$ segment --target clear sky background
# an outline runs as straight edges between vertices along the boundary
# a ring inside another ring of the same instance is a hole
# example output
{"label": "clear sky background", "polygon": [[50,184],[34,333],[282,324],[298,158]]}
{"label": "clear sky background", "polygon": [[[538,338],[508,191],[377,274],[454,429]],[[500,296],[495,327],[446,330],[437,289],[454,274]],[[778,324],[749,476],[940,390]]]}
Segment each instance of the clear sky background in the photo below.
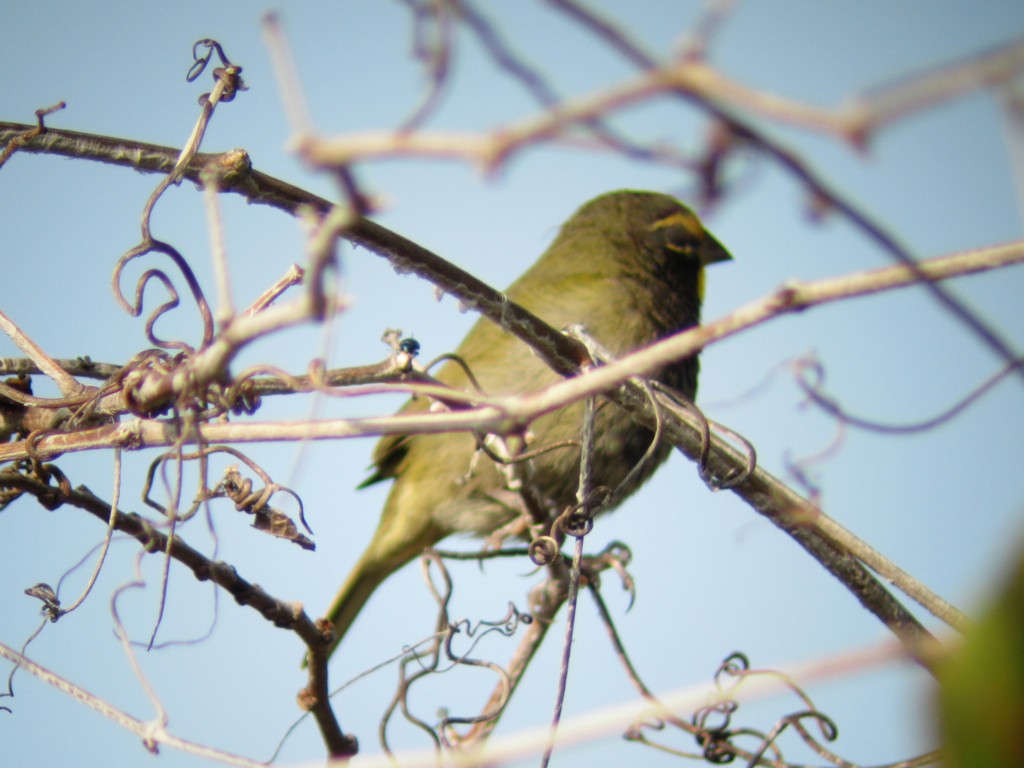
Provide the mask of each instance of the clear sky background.
{"label": "clear sky background", "polygon": [[[617,538],[633,547],[638,596],[632,611],[610,575],[604,592],[643,677],[655,692],[705,682],[725,655],[741,649],[760,667],[865,647],[886,637],[886,630],[787,538],[728,493],[709,494],[690,463],[675,455],[643,491],[596,527],[590,552]],[[198,115],[196,100],[212,80],[185,83],[193,41],[214,36],[243,71],[250,90],[217,111],[203,150],[247,149],[257,169],[330,197],[333,184],[288,153],[289,130],[259,25],[265,5],[243,2],[11,3],[0,25],[0,120],[32,122],[34,110],[63,99],[69,107],[47,121],[57,127],[181,146]],[[819,454],[838,438],[835,421],[804,404],[786,362],[815,353],[826,370],[828,390],[854,413],[889,422],[920,421],[948,407],[1001,367],[999,361],[919,289],[814,309],[717,344],[704,353],[699,400],[707,413],[751,439],[765,468],[793,482],[786,466]],[[1021,539],[1023,430],[1021,381],[1006,380],[951,422],[921,435],[894,437],[847,430],[825,459],[805,465],[827,512],[946,598],[973,615]],[[91,162],[18,154],[0,173],[0,307],[52,355],[121,363],[146,345],[141,322],[124,316],[110,296],[109,277],[116,258],[139,240],[138,214],[158,178]],[[1024,9],[1017,0],[906,0],[896,3],[778,1],[740,3],[711,45],[710,62],[738,81],[815,105],[834,106],[862,90],[1018,37],[1024,32]],[[996,93],[977,93],[895,123],[860,154],[827,138],[761,122],[922,258],[1017,239],[1022,227],[1008,144],[1015,141]],[[627,186],[692,196],[694,181],[678,172],[579,150],[546,148],[525,153],[493,179],[448,161],[387,161],[358,168],[359,180],[384,203],[378,220],[500,287],[526,269],[577,205],[599,193]],[[184,641],[214,632],[200,644],[172,644],[142,659],[177,735],[260,759],[268,758],[298,713],[293,696],[303,683],[300,641],[172,567],[169,604],[158,641]],[[357,491],[373,445],[367,440],[338,444],[253,446],[249,454],[301,495],[319,547],[314,555],[260,535],[227,506],[216,507],[217,555],[275,595],[320,614],[373,531],[387,488]],[[391,128],[412,112],[427,82],[410,55],[411,19],[402,3],[347,0],[279,5],[317,129],[325,133]],[[839,218],[811,222],[804,190],[764,158],[748,156],[732,168],[736,191],[705,219],[736,260],[710,272],[704,318],[713,320],[793,279],[807,280],[885,265],[889,258]],[[341,275],[353,308],[328,327],[293,331],[261,344],[236,365],[266,360],[299,373],[318,355],[339,367],[383,359],[382,330],[397,327],[419,338],[426,359],[452,349],[474,320],[414,277],[400,276],[372,253],[345,247]],[[896,760],[933,747],[930,677],[908,664],[808,689],[818,706],[840,725],[835,751],[863,764]],[[26,674],[17,674],[11,714],[0,712],[0,752],[4,766],[154,764],[135,737]],[[37,581],[55,583],[103,537],[102,524],[70,507],[49,512],[24,499],[0,513],[0,641],[18,648],[39,623],[38,604],[21,593]],[[119,541],[87,605],[43,632],[27,655],[144,720],[153,713],[113,636],[109,600],[133,576],[137,545]],[[481,3],[517,52],[538,66],[562,95],[585,94],[635,75],[629,64],[539,2]],[[225,197],[222,206],[237,303],[244,306],[304,255],[303,229],[282,213]],[[432,610],[414,565],[388,582],[358,621],[331,668],[335,685],[386,658],[429,631]],[[460,35],[454,78],[432,128],[480,131],[535,112],[535,107],[467,35]],[[581,606],[565,712],[574,715],[634,697],[588,601]],[[668,56],[700,15],[702,3],[683,0],[594,3],[658,56]],[[1024,271],[1018,268],[956,282],[955,294],[1024,350]],[[202,196],[186,185],[169,191],[153,216],[154,231],[187,256],[213,296]],[[460,569],[456,615],[495,619],[538,578],[521,564]],[[666,100],[629,110],[614,123],[634,136],[699,149],[706,126],[699,113]],[[500,732],[547,722],[553,701],[558,639],[553,634],[514,700]],[[366,754],[377,752],[376,723],[394,687],[391,666],[336,699],[343,726],[359,736]],[[611,735],[596,746],[558,754],[557,765],[668,764],[674,760]],[[429,720],[440,706],[473,712],[492,680],[449,674],[417,702]],[[267,403],[262,419],[389,412],[401,400],[339,403],[297,398]],[[117,605],[134,639],[148,639],[156,612],[160,562],[149,556],[142,569],[150,587],[125,594]],[[109,499],[113,481],[109,454],[61,458],[70,479]],[[318,760],[323,749],[311,720],[288,739],[281,761]],[[122,507],[142,512],[138,483],[151,454],[127,457]],[[800,702],[780,698],[753,710],[747,724],[765,730]],[[423,734],[396,723],[394,746],[427,748]],[[199,520],[183,531],[190,543],[212,553],[214,543]],[[162,327],[166,333],[195,334],[196,323],[186,309]],[[515,642],[490,639],[477,651],[503,658]],[[197,765],[199,759],[164,749],[161,766]],[[65,602],[77,596],[88,569],[82,568],[61,589]],[[0,355],[17,355],[5,338]]]}

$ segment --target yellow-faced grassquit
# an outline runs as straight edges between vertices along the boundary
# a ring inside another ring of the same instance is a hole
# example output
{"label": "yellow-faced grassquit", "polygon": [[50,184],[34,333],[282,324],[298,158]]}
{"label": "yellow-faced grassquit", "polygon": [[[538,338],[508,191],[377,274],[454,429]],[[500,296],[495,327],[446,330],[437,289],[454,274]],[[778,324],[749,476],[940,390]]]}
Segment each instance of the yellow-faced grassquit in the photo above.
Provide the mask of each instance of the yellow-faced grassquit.
{"label": "yellow-faced grassquit", "polygon": [[[613,355],[620,356],[699,322],[705,265],[732,258],[688,208],[670,196],[649,192],[618,190],[587,202],[564,224],[550,248],[507,290],[506,295],[556,328],[579,325]],[[364,485],[387,479],[395,479],[375,534],[338,593],[326,616],[334,624],[335,648],[375,589],[393,572],[442,539],[456,532],[486,537],[522,514],[521,493],[509,488],[511,475],[486,457],[477,455],[477,439],[466,433],[384,437],[374,451],[375,473]],[[559,379],[527,346],[487,319],[478,320],[455,352],[467,364],[481,389],[491,395],[513,394],[543,387]],[[555,516],[576,502],[583,406],[578,404],[536,419],[528,428],[526,451],[567,443],[532,458],[532,481],[537,495]],[[616,489],[650,447],[653,434],[614,404],[606,403],[596,414],[592,471],[594,485]],[[697,389],[698,361],[693,357],[668,365],[657,378],[692,400]],[[471,384],[461,365],[448,361],[436,376],[450,386],[470,390]],[[670,448],[662,446],[630,489],[636,488],[667,456]],[[416,398],[404,405],[402,413],[427,410],[431,403],[425,398]]]}

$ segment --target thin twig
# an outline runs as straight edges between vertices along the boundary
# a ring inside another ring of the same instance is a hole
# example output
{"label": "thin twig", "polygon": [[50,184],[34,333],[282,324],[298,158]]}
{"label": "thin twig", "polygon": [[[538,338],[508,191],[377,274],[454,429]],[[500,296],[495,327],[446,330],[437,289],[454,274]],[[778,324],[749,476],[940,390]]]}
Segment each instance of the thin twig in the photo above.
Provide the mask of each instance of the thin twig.
{"label": "thin twig", "polygon": [[67,607],[60,610],[61,615],[72,612],[82,604],[90,593],[97,580],[107,555],[112,538],[117,526],[117,512],[121,488],[122,452],[119,448],[114,450],[113,492],[107,529],[92,573],[79,597]]}
{"label": "thin twig", "polygon": [[0,328],[15,344],[19,349],[35,363],[38,369],[54,381],[65,398],[72,398],[82,396],[86,388],[70,375],[47,354],[5,314],[0,310]]}
{"label": "thin twig", "polygon": [[265,768],[265,763],[185,740],[168,733],[160,722],[139,720],[68,680],[63,678],[0,642],[0,656],[113,721],[120,727],[139,736],[150,751],[154,751],[159,744],[188,753],[227,764],[247,768]]}

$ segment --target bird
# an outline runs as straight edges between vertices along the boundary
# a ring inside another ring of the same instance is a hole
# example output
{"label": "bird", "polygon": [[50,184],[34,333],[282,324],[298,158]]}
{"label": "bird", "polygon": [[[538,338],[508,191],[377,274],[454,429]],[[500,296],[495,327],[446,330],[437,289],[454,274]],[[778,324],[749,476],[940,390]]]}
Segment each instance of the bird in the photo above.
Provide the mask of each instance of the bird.
{"label": "bird", "polygon": [[[730,253],[706,230],[695,213],[672,196],[655,192],[624,190],[603,194],[582,205],[563,225],[549,247],[506,291],[506,296],[556,328],[580,326],[608,352],[618,357],[699,323],[707,265],[732,259]],[[324,617],[334,628],[328,652],[333,653],[377,587],[395,571],[452,533],[488,537],[523,514],[518,492],[509,488],[509,474],[478,453],[478,440],[468,432],[381,437],[373,453],[373,474],[359,487],[394,479],[378,525],[370,542],[341,587]],[[476,387],[489,395],[509,395],[542,388],[560,379],[527,345],[486,318],[479,318],[454,353],[472,373],[473,383],[462,364],[449,360],[435,377],[451,387],[471,391]],[[555,515],[576,502],[583,405],[578,403],[534,420],[528,427],[525,448],[533,455],[530,481],[536,494]],[[618,406],[608,402],[596,411],[591,469],[594,484],[616,489],[649,449],[654,435]],[[655,377],[692,401],[696,394],[699,365],[695,355],[668,365]],[[634,491],[668,455],[670,446],[661,446],[630,483]],[[409,399],[399,413],[426,412],[431,405],[427,397]]]}

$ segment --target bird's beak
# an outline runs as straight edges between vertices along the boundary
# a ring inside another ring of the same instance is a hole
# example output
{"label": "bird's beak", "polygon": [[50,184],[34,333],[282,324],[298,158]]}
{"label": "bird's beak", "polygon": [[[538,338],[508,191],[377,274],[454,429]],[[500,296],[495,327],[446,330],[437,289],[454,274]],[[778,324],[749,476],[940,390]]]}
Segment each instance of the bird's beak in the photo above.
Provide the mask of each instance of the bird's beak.
{"label": "bird's beak", "polygon": [[731,254],[709,233],[705,231],[705,235],[701,242],[698,256],[703,267],[713,263],[732,260]]}

